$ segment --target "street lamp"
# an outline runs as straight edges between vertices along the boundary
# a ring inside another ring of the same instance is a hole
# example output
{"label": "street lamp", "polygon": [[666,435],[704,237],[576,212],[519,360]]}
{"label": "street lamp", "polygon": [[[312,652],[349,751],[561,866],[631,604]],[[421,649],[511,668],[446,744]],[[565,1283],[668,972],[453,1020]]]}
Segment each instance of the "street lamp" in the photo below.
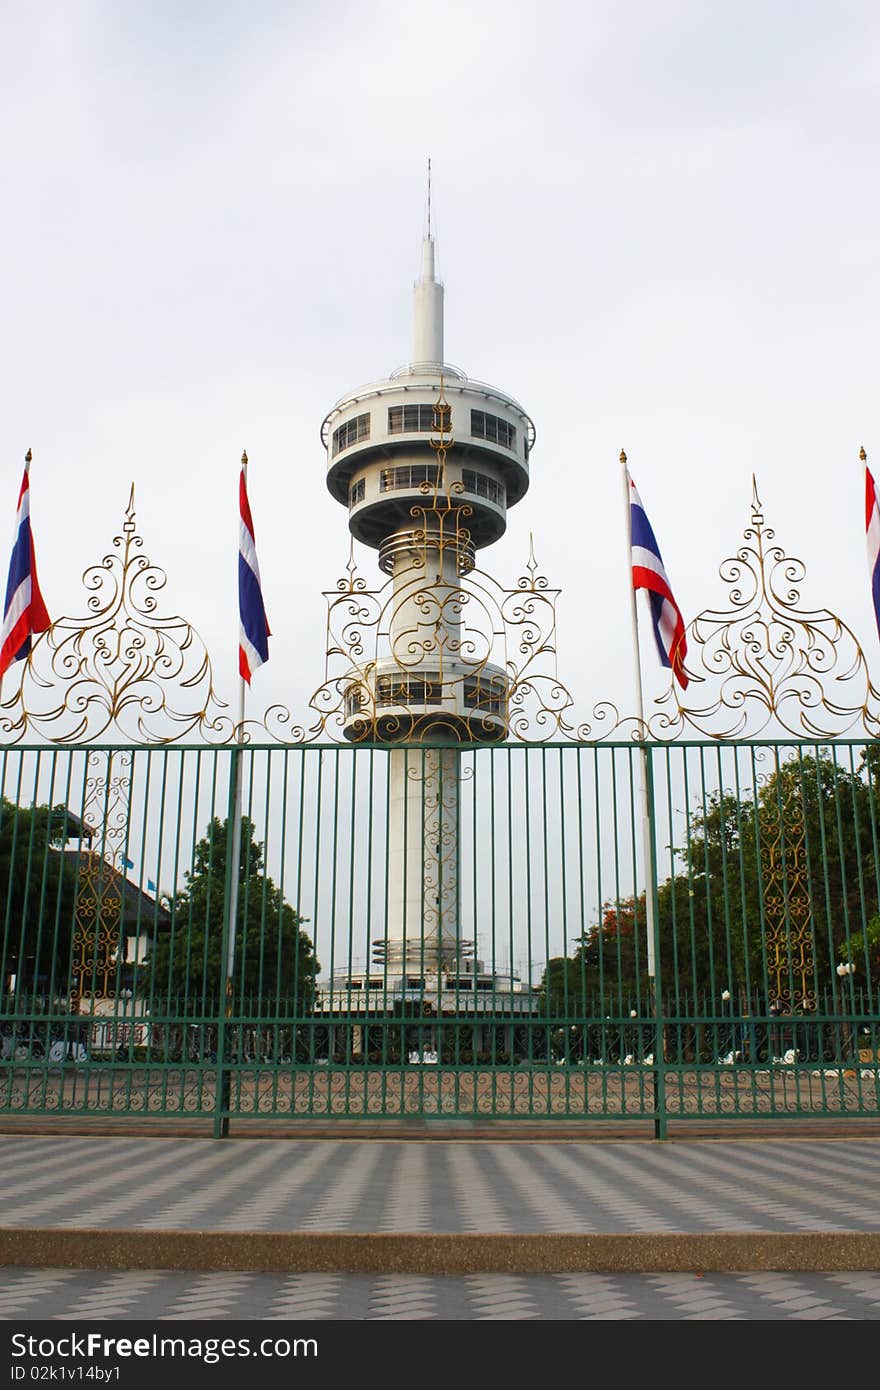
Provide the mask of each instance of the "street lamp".
{"label": "street lamp", "polygon": [[[736,1059],[736,1048],[732,1025],[730,1021],[720,1029],[721,1036],[716,1038],[715,1055],[727,1062],[733,1063]],[[731,991],[726,986],[721,992],[720,997],[722,1004],[722,1014],[724,1018],[730,1020],[730,1012],[726,1006],[731,1002]],[[728,1050],[722,1058],[725,1044]]]}
{"label": "street lamp", "polygon": [[[849,1002],[852,1013],[855,1014],[854,990],[852,980],[855,970],[855,964],[851,960],[837,964],[836,972],[842,984],[848,977],[850,981],[849,992]],[[854,1038],[846,1027],[842,1034],[841,1043],[841,1061],[854,1048],[855,1044]],[[844,985],[844,1002],[847,999],[847,993]]]}

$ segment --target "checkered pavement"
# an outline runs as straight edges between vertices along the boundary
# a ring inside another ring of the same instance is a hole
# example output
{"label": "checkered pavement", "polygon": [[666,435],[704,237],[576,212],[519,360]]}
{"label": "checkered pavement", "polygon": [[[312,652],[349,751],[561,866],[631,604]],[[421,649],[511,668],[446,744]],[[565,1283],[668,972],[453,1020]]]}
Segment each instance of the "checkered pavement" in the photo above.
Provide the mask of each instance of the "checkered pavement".
{"label": "checkered pavement", "polygon": [[880,1320],[880,1276],[870,1273],[800,1274],[615,1274],[430,1276],[333,1274],[193,1273],[15,1269],[0,1271],[0,1304],[4,1320],[221,1320],[311,1321],[328,1319],[411,1320]]}
{"label": "checkered pavement", "polygon": [[534,1233],[859,1232],[880,1230],[880,1140],[612,1142],[608,1143],[342,1140],[213,1140],[0,1135],[2,1173],[1,1227],[286,1232]]}

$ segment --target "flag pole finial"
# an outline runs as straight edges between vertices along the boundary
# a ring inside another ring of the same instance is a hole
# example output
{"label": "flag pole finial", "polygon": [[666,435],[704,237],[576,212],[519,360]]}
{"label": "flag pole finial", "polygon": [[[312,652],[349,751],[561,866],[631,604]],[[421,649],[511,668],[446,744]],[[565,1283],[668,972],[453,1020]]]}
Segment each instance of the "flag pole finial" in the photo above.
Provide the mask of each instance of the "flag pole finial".
{"label": "flag pole finial", "polygon": [[242,466],[247,466],[248,462],[248,456],[246,450],[244,450],[241,457],[241,462]]}
{"label": "flag pole finial", "polygon": [[867,462],[867,454],[863,446],[860,446],[859,457],[862,463]]}
{"label": "flag pole finial", "polygon": [[30,465],[32,458],[32,452],[29,447],[25,456],[25,463]]}
{"label": "flag pole finial", "polygon": [[624,466],[627,462],[627,456],[623,448],[622,447],[619,457],[620,461]]}

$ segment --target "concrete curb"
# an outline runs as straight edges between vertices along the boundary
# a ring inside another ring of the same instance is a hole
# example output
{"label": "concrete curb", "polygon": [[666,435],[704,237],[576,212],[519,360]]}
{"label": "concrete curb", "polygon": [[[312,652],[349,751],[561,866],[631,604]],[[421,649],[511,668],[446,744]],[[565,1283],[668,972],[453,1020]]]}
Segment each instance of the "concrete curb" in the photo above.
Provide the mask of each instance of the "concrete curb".
{"label": "concrete curb", "polygon": [[[611,1142],[656,1143],[652,1120],[603,1118],[567,1122],[521,1120],[463,1124],[443,1119],[416,1121],[335,1120],[331,1122],[234,1118],[227,1140],[286,1139],[297,1142],[323,1140],[424,1142],[570,1142],[574,1143]],[[771,1140],[797,1141],[880,1139],[880,1121],[874,1117],[855,1117],[739,1119],[735,1118],[670,1120],[666,1143],[697,1140]],[[74,1116],[0,1116],[0,1137],[137,1138],[213,1141],[213,1121],[181,1121],[160,1118],[143,1120],[128,1116],[91,1119]]]}
{"label": "concrete curb", "polygon": [[17,1267],[163,1270],[449,1274],[505,1273],[516,1274],[587,1272],[737,1272],[760,1271],[821,1272],[880,1269],[880,1232],[629,1233],[625,1234],[443,1234],[166,1231],[145,1230],[0,1228],[0,1264]]}

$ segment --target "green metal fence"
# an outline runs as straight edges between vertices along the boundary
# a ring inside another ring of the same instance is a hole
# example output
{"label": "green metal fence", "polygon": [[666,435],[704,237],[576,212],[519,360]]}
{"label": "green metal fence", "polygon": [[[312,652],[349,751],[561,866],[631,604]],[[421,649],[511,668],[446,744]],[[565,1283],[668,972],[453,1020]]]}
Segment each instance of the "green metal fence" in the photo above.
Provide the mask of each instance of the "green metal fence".
{"label": "green metal fence", "polygon": [[[880,1114],[880,855],[880,755],[874,743],[580,744],[439,749],[426,746],[10,748],[0,753],[0,1111],[19,1114],[211,1117],[219,1134],[232,1122],[264,1118],[429,1116],[489,1119],[651,1119],[660,1135],[671,1120]],[[233,787],[235,759],[240,759],[243,813],[232,975],[227,988]]]}

